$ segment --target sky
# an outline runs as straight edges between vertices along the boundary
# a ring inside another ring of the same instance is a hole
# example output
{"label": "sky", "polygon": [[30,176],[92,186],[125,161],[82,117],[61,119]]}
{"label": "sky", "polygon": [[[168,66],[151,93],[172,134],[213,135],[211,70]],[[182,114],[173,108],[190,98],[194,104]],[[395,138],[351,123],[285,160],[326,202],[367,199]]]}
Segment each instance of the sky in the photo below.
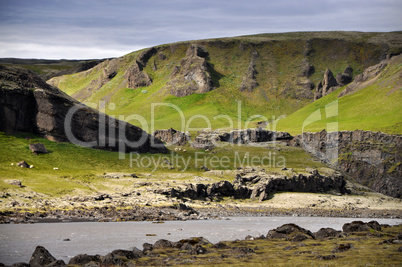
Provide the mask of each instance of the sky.
{"label": "sky", "polygon": [[402,30],[402,0],[282,0],[278,1],[262,0],[150,0],[143,1],[131,0],[0,0],[0,57],[60,59],[86,59],[118,57],[133,51],[161,44],[191,40],[265,33],[305,31],[325,31],[340,30],[344,31],[385,32]]}

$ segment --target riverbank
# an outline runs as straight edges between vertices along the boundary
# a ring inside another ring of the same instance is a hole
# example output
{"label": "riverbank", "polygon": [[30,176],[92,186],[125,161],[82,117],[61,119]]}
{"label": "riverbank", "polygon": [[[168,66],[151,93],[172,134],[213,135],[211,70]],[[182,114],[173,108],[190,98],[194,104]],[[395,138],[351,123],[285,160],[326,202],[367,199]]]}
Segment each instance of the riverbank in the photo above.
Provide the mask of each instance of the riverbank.
{"label": "riverbank", "polygon": [[[0,213],[0,223],[29,223],[52,222],[99,221],[155,221],[178,220],[199,220],[241,216],[284,216],[329,217],[370,218],[402,218],[402,204],[401,200],[375,193],[367,192],[361,195],[341,195],[285,192],[274,194],[269,200],[263,201],[241,200],[228,198],[218,199],[214,201],[191,200],[162,197],[156,193],[154,199],[150,200],[149,196],[142,202],[134,204],[122,204],[118,197],[109,196],[92,204],[70,201],[68,206],[57,207],[50,204],[37,208],[16,208],[5,210]],[[48,201],[58,201],[53,199]]]}
{"label": "riverbank", "polygon": [[[328,221],[320,228],[311,226],[315,223],[306,224],[300,221],[302,227],[294,220],[288,220],[295,223],[277,224],[277,228],[267,228],[271,226],[260,225],[260,229],[266,229],[260,234],[250,234],[246,236],[247,232],[242,232],[241,239],[230,239],[233,234],[229,233],[223,238],[209,240],[210,234],[205,237],[200,236],[175,239],[174,229],[170,229],[172,236],[158,235],[149,243],[143,243],[134,248],[132,241],[123,246],[116,240],[107,246],[111,248],[120,248],[112,251],[96,250],[87,254],[69,254],[67,243],[75,248],[80,247],[77,251],[83,251],[89,248],[80,244],[79,238],[85,238],[75,234],[71,238],[57,241],[54,245],[39,239],[34,241],[35,245],[28,250],[24,250],[28,255],[19,258],[28,259],[30,266],[66,266],[66,264],[78,266],[126,266],[140,265],[165,266],[188,264],[195,265],[226,265],[241,264],[264,266],[268,263],[274,265],[323,265],[329,266],[338,265],[362,265],[371,264],[385,266],[398,266],[402,258],[402,225],[391,226],[368,220],[343,223],[337,227]],[[54,227],[46,226],[46,240],[50,237]],[[67,224],[75,229],[74,233],[79,233],[80,225]],[[126,223],[123,223],[125,235],[133,235],[132,231],[127,232]],[[56,231],[58,238],[67,233],[64,228],[63,232]],[[234,222],[235,225],[241,228],[241,222]],[[96,224],[100,227],[111,227],[104,224]],[[151,227],[157,229],[164,224]],[[72,255],[67,257],[59,255]],[[28,256],[35,250],[31,257]],[[328,228],[329,225],[336,228]],[[44,245],[38,246],[38,242]],[[148,230],[149,226],[144,225]],[[191,222],[181,222],[187,224]]]}

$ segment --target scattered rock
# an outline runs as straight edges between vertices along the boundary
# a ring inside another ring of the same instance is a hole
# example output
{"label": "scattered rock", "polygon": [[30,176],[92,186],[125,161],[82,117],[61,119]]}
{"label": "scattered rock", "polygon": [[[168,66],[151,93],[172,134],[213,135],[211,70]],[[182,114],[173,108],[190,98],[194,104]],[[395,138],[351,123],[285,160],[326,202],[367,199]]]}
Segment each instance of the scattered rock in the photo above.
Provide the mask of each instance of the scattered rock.
{"label": "scattered rock", "polygon": [[336,248],[331,252],[334,253],[343,252],[348,250],[352,248],[353,246],[349,243],[345,244],[340,244],[336,246]]}
{"label": "scattered rock", "polygon": [[334,238],[341,237],[342,235],[341,231],[338,231],[334,229],[330,228],[321,228],[320,230],[315,233],[314,234],[315,238],[317,239],[321,239]]}
{"label": "scattered rock", "polygon": [[158,249],[162,249],[171,248],[172,246],[172,242],[168,240],[164,239],[159,239],[161,240],[156,241],[153,246],[153,248]]}
{"label": "scattered rock", "polygon": [[236,247],[232,249],[233,254],[234,253],[241,254],[249,254],[254,253],[256,252],[252,249],[247,247]]}
{"label": "scattered rock", "polygon": [[24,161],[21,161],[17,163],[17,166],[24,168],[30,168],[30,165]]}
{"label": "scattered rock", "polygon": [[334,254],[329,254],[331,255],[324,255],[326,256],[319,255],[316,257],[322,260],[332,260],[337,258],[338,257]]}
{"label": "scattered rock", "polygon": [[41,143],[36,143],[34,144],[29,144],[29,149],[34,153],[38,153],[36,154],[43,153],[48,153],[48,151],[45,146]]}
{"label": "scattered rock", "polygon": [[30,266],[34,267],[38,267],[47,265],[57,261],[49,252],[48,250],[41,246],[37,246],[31,257],[29,264]]}
{"label": "scattered rock", "polygon": [[344,224],[342,228],[344,233],[359,232],[363,232],[372,230],[381,231],[381,227],[379,223],[376,221],[371,221],[367,223],[365,223],[361,221],[352,221],[354,222]]}
{"label": "scattered rock", "polygon": [[22,182],[19,180],[6,180],[5,182],[9,183],[10,185],[14,185],[20,187],[22,187]]}
{"label": "scattered rock", "polygon": [[[266,237],[268,239],[281,239],[292,240],[293,238],[297,239],[295,241],[303,239],[303,240],[308,239],[314,239],[314,235],[310,231],[300,227],[298,225],[294,224],[285,224],[275,229],[269,231]],[[305,237],[302,238],[301,235]]]}
{"label": "scattered rock", "polygon": [[79,265],[81,266],[90,262],[94,262],[98,263],[102,260],[101,259],[100,255],[94,255],[80,254],[70,259],[68,264],[71,265]]}

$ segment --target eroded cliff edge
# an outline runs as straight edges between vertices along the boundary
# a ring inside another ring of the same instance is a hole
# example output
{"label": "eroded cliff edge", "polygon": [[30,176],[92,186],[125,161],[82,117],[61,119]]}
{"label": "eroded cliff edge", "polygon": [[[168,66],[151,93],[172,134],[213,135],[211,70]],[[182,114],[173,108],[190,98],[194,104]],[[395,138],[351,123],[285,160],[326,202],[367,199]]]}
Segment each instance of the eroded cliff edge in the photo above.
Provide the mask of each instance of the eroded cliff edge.
{"label": "eroded cliff edge", "polygon": [[20,132],[31,132],[55,141],[70,142],[80,145],[101,149],[125,152],[141,152],[164,153],[168,150],[159,140],[148,134],[140,128],[119,120],[114,119],[75,100],[55,87],[48,85],[33,72],[21,69],[0,66],[0,130],[9,134],[14,134]]}

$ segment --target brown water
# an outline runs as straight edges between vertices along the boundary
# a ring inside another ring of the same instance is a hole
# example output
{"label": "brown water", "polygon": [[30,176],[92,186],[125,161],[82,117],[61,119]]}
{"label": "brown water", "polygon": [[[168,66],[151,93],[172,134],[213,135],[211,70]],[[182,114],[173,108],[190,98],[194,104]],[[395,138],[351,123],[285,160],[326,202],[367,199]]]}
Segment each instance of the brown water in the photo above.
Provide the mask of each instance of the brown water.
{"label": "brown water", "polygon": [[[116,249],[129,249],[135,247],[141,249],[144,242],[153,243],[160,239],[167,239],[171,241],[176,241],[185,238],[201,236],[213,243],[225,240],[243,239],[248,235],[255,236],[266,235],[268,231],[286,223],[294,223],[313,232],[317,231],[323,227],[330,227],[340,231],[343,224],[356,220],[352,218],[308,217],[232,217],[227,220],[174,221],[168,221],[164,223],[140,222],[111,222],[107,223],[91,222],[61,223],[15,224],[6,224],[0,225],[0,262],[8,265],[19,262],[28,262],[37,245],[43,246],[57,259],[65,260],[66,265],[70,258],[79,254],[97,254],[104,255]],[[402,223],[402,219],[362,219],[357,220],[368,221],[375,220],[382,224],[396,225]],[[156,236],[146,236],[146,234],[156,234]],[[68,238],[72,241],[62,241]]]}

